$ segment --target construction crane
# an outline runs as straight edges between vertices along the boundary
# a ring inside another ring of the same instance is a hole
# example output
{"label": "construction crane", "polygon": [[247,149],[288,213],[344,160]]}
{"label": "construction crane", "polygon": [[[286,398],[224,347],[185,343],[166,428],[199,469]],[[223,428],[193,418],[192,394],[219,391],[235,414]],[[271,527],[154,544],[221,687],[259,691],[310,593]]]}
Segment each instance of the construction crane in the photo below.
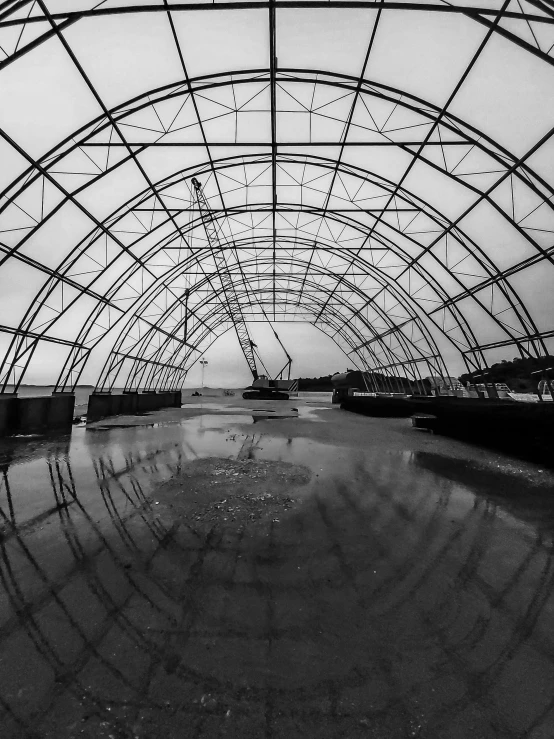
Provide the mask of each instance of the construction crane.
{"label": "construction crane", "polygon": [[242,350],[255,381],[259,376],[254,354],[255,345],[249,334],[233,280],[228,267],[224,251],[221,247],[216,221],[208,204],[200,183],[195,177],[190,180],[195,189],[196,197],[200,214],[206,234],[207,239],[219,276],[229,314],[232,321]]}
{"label": "construction crane", "polygon": [[[288,391],[297,388],[297,382],[289,380],[292,360],[271,323],[264,309],[260,306],[265,317],[287,358],[287,362],[273,380],[267,378],[269,374],[257,350],[257,346],[250,337],[234,282],[231,276],[224,250],[222,246],[219,234],[219,226],[207,201],[200,182],[196,178],[192,178],[191,182],[194,188],[200,216],[204,227],[209,247],[217,269],[225,299],[229,316],[234,326],[239,343],[253,377],[253,384],[243,393],[243,397],[250,399],[260,398],[267,399],[289,399]],[[260,375],[257,368],[256,357],[267,374]],[[282,378],[287,370],[287,379]]]}
{"label": "construction crane", "polygon": [[[287,380],[290,380],[290,375],[292,363],[292,359],[288,353],[285,347],[272,324],[271,323],[262,305],[260,304],[261,310],[277,341],[281,347],[287,359],[287,361],[281,370],[277,374],[274,379],[283,380],[285,371],[287,372]],[[256,351],[256,354],[259,358],[259,355]]]}

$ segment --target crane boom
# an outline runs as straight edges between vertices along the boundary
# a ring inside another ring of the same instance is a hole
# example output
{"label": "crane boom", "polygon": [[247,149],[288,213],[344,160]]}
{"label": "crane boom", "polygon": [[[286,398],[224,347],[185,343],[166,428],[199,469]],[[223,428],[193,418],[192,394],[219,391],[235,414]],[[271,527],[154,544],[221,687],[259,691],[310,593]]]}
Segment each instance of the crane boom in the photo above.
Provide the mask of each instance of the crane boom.
{"label": "crane boom", "polygon": [[285,347],[277,333],[274,327],[271,323],[263,306],[260,303],[260,307],[266,320],[272,331],[277,341],[283,350],[286,356],[287,360],[284,366],[275,377],[277,379],[282,379],[284,373],[286,369],[288,374],[287,379],[290,379],[290,371],[292,364],[292,359],[288,353]]}
{"label": "crane boom", "polygon": [[256,346],[250,337],[235,286],[229,270],[224,250],[221,243],[213,214],[207,202],[200,183],[195,177],[191,181],[194,187],[199,210],[206,234],[207,239],[220,279],[229,315],[233,323],[240,345],[255,382],[259,376],[254,351]]}

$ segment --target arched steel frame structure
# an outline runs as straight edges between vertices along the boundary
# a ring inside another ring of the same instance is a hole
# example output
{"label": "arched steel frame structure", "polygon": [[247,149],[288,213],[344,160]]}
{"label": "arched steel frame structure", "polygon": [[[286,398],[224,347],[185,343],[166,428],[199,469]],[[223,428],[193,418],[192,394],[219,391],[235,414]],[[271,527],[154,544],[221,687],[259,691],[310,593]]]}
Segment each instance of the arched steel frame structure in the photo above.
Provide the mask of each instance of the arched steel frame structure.
{"label": "arched steel frame structure", "polygon": [[[189,180],[198,176],[225,238],[226,262],[233,276],[247,321],[279,320],[308,321],[331,337],[356,366],[416,380],[429,374],[449,374],[447,357],[454,352],[469,370],[486,368],[490,354],[507,346],[523,357],[549,354],[554,325],[529,306],[533,286],[518,279],[539,265],[554,276],[554,184],[531,167],[530,159],[553,139],[554,127],[522,155],[510,152],[492,137],[451,112],[450,106],[491,38],[498,35],[549,66],[554,65],[554,6],[538,1],[482,7],[400,2],[303,2],[181,3],[166,1],[138,6],[81,2],[75,12],[53,12],[43,0],[0,4],[0,71],[55,37],[103,113],[37,158],[0,127],[0,135],[29,165],[0,195],[0,269],[16,263],[44,276],[23,314],[0,325],[0,332],[10,337],[0,368],[0,390],[19,386],[44,342],[62,352],[56,390],[74,389],[91,355],[103,346],[105,357],[97,388],[164,389],[180,387],[190,366],[231,324],[221,297],[221,278],[206,239]],[[368,65],[382,14],[407,10],[425,13],[456,13],[484,27],[483,38],[443,106],[372,79]],[[161,12],[168,21],[182,67],[182,78],[113,107],[103,101],[63,32],[91,18]],[[277,65],[275,16],[282,9],[325,7],[377,11],[359,76],[320,69],[288,68]],[[174,23],[176,13],[240,10],[246,8],[268,12],[268,66],[190,78]],[[453,218],[417,193],[413,174],[422,166],[456,188],[469,203]],[[517,246],[503,253],[466,229],[467,219],[486,206],[512,235]],[[114,181],[131,167],[141,178],[141,187],[101,218],[87,203],[91,193],[114,190]],[[68,212],[82,216],[89,225],[57,250],[53,259],[44,253],[44,239]],[[404,165],[395,180],[373,170],[368,153],[379,149],[400,153]],[[298,137],[280,136],[280,119],[294,113]],[[154,156],[164,161],[164,175],[153,179],[147,164]],[[17,43],[11,50],[2,37],[17,32]],[[182,167],[182,154],[193,153],[190,165]],[[167,151],[176,161],[167,166]]]}

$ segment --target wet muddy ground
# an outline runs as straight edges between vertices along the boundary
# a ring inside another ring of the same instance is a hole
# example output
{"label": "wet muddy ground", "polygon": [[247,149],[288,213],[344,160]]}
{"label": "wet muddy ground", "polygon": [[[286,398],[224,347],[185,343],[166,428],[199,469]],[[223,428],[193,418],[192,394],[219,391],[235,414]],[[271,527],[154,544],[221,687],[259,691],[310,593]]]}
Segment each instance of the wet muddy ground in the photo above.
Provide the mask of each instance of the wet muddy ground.
{"label": "wet muddy ground", "polygon": [[49,738],[265,737],[473,739],[506,738],[552,739],[554,735],[554,481],[552,473],[508,457],[412,429],[409,420],[357,417],[320,401],[287,403],[247,402],[233,397],[205,403],[194,397],[183,407],[138,417],[120,417],[73,429],[71,437],[2,441],[0,451],[0,737]]}

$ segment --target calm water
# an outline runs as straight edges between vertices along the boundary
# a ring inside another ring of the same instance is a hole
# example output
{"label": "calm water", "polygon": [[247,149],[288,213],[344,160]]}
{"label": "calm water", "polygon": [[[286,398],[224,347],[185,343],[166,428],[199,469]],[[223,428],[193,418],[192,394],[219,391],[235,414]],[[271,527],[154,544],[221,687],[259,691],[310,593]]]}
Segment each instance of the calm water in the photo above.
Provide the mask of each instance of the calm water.
{"label": "calm water", "polygon": [[[477,464],[469,447],[408,433],[404,420],[361,419],[332,409],[319,413],[302,403],[299,418],[259,422],[241,413],[203,415],[168,423],[128,428],[74,429],[70,437],[21,443],[5,440],[0,446],[0,735],[4,737],[357,737],[449,739],[471,737],[554,737],[554,562],[553,558],[554,508],[546,482],[534,468]],[[186,470],[190,462],[208,457],[281,461],[308,466],[312,481],[298,490],[295,508],[255,529],[226,527],[209,530],[159,514],[155,485]]]}

